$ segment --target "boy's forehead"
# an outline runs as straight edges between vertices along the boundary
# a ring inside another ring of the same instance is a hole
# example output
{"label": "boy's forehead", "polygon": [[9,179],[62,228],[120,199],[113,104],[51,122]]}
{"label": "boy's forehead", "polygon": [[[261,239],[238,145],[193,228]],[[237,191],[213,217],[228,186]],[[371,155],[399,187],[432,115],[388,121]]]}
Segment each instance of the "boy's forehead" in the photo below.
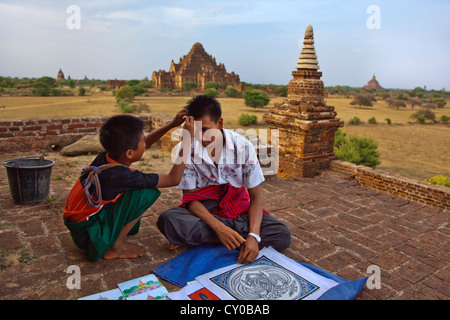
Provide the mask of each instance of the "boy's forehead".
{"label": "boy's forehead", "polygon": [[196,122],[201,122],[201,126],[204,127],[216,126],[218,124],[212,120],[211,119],[209,115],[206,115],[201,118],[195,119],[193,120]]}

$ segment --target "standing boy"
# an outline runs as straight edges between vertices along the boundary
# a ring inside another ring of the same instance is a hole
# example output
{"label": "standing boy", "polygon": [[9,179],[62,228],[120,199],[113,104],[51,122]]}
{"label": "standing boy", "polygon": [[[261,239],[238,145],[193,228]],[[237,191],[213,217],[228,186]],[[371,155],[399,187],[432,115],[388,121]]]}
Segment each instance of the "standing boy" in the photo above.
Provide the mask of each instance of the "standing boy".
{"label": "standing boy", "polygon": [[[162,137],[169,130],[182,124],[186,118],[184,127],[193,137],[193,117],[189,117],[186,110],[181,110],[172,121],[160,129],[153,131],[145,137],[143,120],[129,115],[114,116],[107,120],[100,129],[100,142],[106,151],[97,156],[90,167],[83,169],[81,176],[72,189],[66,201],[64,209],[64,223],[68,228],[75,244],[80,248],[87,249],[90,260],[124,258],[136,258],[144,255],[148,248],[124,241],[127,235],[134,235],[139,231],[141,215],[156,201],[160,194],[159,188],[170,187],[178,185],[184,171],[187,154],[173,166],[169,174],[143,173],[128,167],[133,163],[140,160],[145,150]],[[190,139],[185,139],[181,143],[190,146]]]}

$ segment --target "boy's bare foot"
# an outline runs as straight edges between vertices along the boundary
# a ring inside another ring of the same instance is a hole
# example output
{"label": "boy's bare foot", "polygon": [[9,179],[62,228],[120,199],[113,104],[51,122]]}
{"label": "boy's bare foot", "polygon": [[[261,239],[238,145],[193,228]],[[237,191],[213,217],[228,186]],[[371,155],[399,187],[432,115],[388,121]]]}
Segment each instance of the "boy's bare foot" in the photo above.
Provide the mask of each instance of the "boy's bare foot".
{"label": "boy's bare foot", "polygon": [[138,258],[144,256],[148,248],[135,244],[129,243],[124,241],[119,247],[115,249],[112,247],[104,253],[103,258],[106,259],[117,259]]}
{"label": "boy's bare foot", "polygon": [[175,250],[182,247],[182,245],[175,245],[170,243],[168,247],[169,250]]}

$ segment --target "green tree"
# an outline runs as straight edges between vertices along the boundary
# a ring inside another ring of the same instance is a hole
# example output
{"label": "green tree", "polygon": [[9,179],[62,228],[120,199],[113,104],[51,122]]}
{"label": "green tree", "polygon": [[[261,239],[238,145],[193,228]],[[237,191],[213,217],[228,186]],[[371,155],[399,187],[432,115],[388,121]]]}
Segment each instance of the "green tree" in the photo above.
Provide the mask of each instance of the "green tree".
{"label": "green tree", "polygon": [[257,116],[255,115],[250,115],[246,113],[243,113],[239,116],[238,121],[239,123],[244,126],[249,126],[247,125],[253,124],[257,122]]}
{"label": "green tree", "polygon": [[219,89],[219,84],[217,82],[209,81],[211,82],[207,82],[205,85],[205,90],[210,88]]}
{"label": "green tree", "polygon": [[45,83],[50,87],[56,87],[56,79],[46,76],[39,78],[35,81],[39,82],[43,82]]}
{"label": "green tree", "polygon": [[120,88],[120,89],[116,91],[115,95],[116,101],[118,101],[124,99],[130,101],[130,102],[133,101],[135,94],[133,88],[129,85],[125,85]]}
{"label": "green tree", "polygon": [[126,83],[126,85],[133,86],[138,85],[140,81],[135,79],[131,79],[133,80],[128,80]]}
{"label": "green tree", "polygon": [[287,85],[281,85],[283,86],[279,86],[280,93],[279,96],[282,97],[287,97],[288,87]]}
{"label": "green tree", "polygon": [[198,84],[195,82],[191,81],[187,81],[183,83],[183,87],[185,91],[191,91],[193,89],[197,88]]}
{"label": "green tree", "polygon": [[437,97],[432,99],[432,103],[436,104],[438,108],[444,108],[444,107],[446,104],[447,103],[445,99],[441,97]]}
{"label": "green tree", "polygon": [[85,88],[81,87],[79,87],[78,90],[78,95],[80,96],[84,96],[86,91]]}
{"label": "green tree", "polygon": [[75,89],[75,81],[73,80],[69,80],[68,82],[68,86],[73,89],[74,87]]}
{"label": "green tree", "polygon": [[143,80],[139,82],[138,85],[144,88],[153,88],[153,82],[148,80]]}
{"label": "green tree", "polygon": [[372,138],[360,137],[353,135],[347,138],[346,134],[340,129],[336,132],[334,146],[334,151],[336,155],[340,160],[354,163],[358,165],[362,165],[367,166],[374,168],[382,162],[379,159],[378,145]]}
{"label": "green tree", "polygon": [[359,105],[360,109],[363,106],[373,106],[372,102],[370,97],[366,95],[357,95],[353,98],[355,99],[349,103],[352,105]]}
{"label": "green tree", "polygon": [[235,89],[231,86],[228,86],[224,93],[228,97],[241,97],[241,92]]}
{"label": "green tree", "polygon": [[412,115],[411,114],[411,118],[415,119],[421,123],[424,123],[425,121],[426,120],[435,121],[436,117],[435,113],[429,109],[423,109],[419,111],[418,111]]}
{"label": "green tree", "polygon": [[246,89],[244,96],[245,104],[248,106],[253,107],[253,108],[266,106],[270,102],[270,98],[264,93],[259,91],[248,89],[247,91]]}
{"label": "green tree", "polygon": [[406,104],[405,100],[392,99],[390,98],[385,100],[388,104],[388,107],[392,108],[396,108],[398,111],[400,108],[401,107],[405,107],[406,109]]}
{"label": "green tree", "polygon": [[33,95],[42,96],[48,96],[50,93],[50,89],[51,87],[46,83],[42,81],[37,81],[33,83],[33,89],[32,91]]}
{"label": "green tree", "polygon": [[147,90],[139,85],[135,85],[131,86],[131,87],[134,92],[134,96],[135,96],[141,95],[147,92]]}
{"label": "green tree", "polygon": [[208,96],[213,97],[217,96],[220,93],[214,88],[209,88],[204,91],[204,94]]}

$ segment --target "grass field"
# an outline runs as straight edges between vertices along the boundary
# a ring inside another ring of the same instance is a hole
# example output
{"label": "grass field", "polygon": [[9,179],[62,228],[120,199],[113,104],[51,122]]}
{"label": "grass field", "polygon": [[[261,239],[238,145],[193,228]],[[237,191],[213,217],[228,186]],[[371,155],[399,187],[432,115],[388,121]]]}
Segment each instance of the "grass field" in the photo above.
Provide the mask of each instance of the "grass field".
{"label": "grass field", "polygon": [[[377,101],[373,107],[360,107],[350,105],[351,100],[337,96],[326,98],[327,105],[335,106],[337,117],[345,120],[344,132],[360,136],[371,137],[377,142],[380,153],[381,164],[377,168],[394,174],[417,179],[424,179],[441,174],[450,176],[450,125],[434,124],[423,124],[411,123],[411,115],[417,111],[417,107],[412,111],[410,107],[397,110],[388,108],[384,101]],[[0,97],[0,105],[5,105],[6,109],[0,109],[0,120],[84,116],[108,116],[120,113],[113,96],[107,91],[83,97],[76,96],[64,97]],[[255,109],[245,106],[243,99],[219,98],[222,108],[225,127],[232,128],[241,128],[237,120],[238,116],[243,113],[257,114],[259,123],[251,127],[257,129],[266,127],[262,119],[262,115],[270,110],[274,103],[283,101],[284,98],[272,98],[270,104],[263,108]],[[150,96],[146,97],[136,97],[136,102],[145,102],[153,113],[163,113],[175,115],[188,101],[189,97]],[[438,120],[444,114],[450,117],[450,106],[435,111]],[[355,116],[359,117],[365,124],[361,125],[349,125],[349,120]],[[378,125],[367,124],[368,118],[376,117]],[[384,118],[391,118],[393,125],[387,125]]]}

